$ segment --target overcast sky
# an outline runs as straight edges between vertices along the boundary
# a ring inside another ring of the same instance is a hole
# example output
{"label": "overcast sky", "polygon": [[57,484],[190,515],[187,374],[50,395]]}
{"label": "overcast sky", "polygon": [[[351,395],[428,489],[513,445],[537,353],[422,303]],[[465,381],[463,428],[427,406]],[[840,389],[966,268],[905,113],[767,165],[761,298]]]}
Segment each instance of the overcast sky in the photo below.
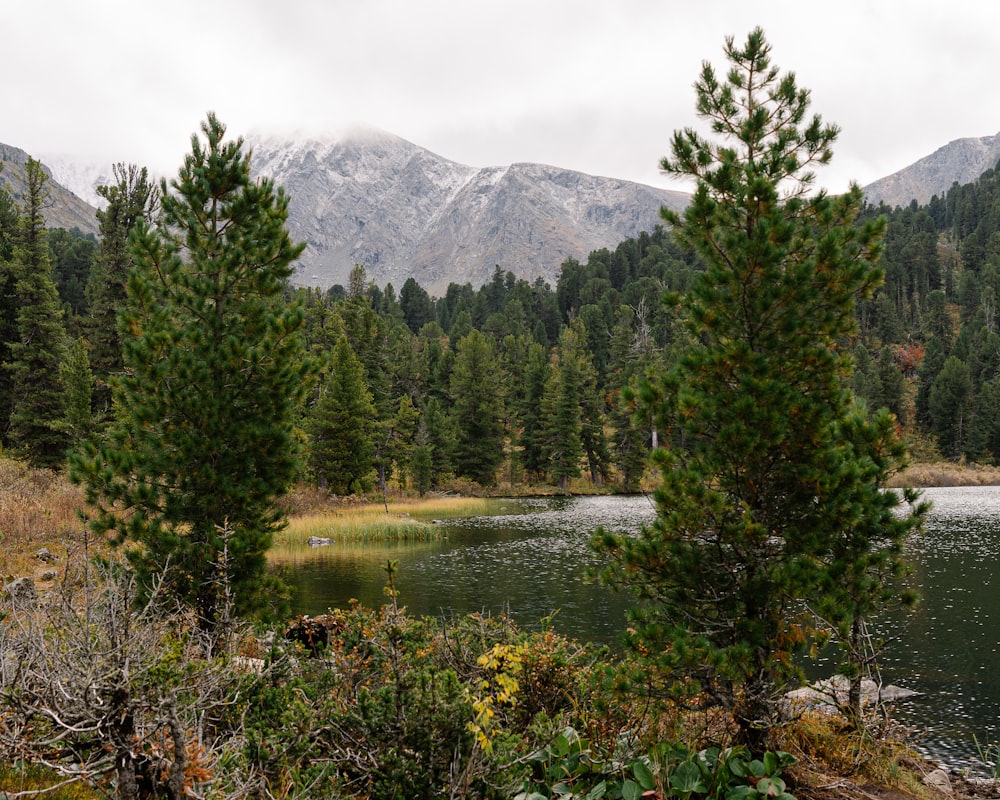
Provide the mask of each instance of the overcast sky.
{"label": "overcast sky", "polygon": [[905,3],[859,0],[818,3],[789,0],[226,0],[12,0],[0,11],[0,36],[6,77],[0,104],[0,141],[39,156],[65,153],[89,162],[131,161],[173,175],[207,111],[214,110],[232,133],[334,134],[355,123],[378,127],[455,161],[479,167],[531,161],[669,187],[657,167],[674,129],[697,124],[692,86],[705,59],[724,69],[723,43],[727,34],[742,42],[755,25],[765,28],[774,62],[812,92],[812,110],[843,128],[831,165],[818,173],[821,184],[840,192],[852,179],[863,185],[899,170],[955,139],[1000,133],[1000,4],[993,0],[909,0]]}

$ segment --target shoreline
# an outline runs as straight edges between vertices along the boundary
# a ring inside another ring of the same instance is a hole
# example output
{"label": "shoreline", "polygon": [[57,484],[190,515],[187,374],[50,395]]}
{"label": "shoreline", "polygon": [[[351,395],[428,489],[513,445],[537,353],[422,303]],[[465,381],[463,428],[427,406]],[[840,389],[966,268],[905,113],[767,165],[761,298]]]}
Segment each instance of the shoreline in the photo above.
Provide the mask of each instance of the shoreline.
{"label": "shoreline", "polygon": [[1000,485],[1000,466],[970,464],[947,462],[919,462],[911,465],[897,474],[887,484],[889,488],[936,488],[970,486],[983,486]]}

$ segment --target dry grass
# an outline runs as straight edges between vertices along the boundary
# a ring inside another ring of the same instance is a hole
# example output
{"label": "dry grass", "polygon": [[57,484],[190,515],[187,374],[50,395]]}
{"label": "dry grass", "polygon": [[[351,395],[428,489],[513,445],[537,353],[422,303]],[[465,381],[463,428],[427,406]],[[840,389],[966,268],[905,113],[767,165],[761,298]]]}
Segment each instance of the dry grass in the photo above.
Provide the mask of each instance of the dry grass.
{"label": "dry grass", "polygon": [[910,486],[920,488],[963,486],[977,486],[1000,485],[1000,467],[996,466],[970,464],[954,462],[915,463],[895,477],[890,485],[894,487]]}
{"label": "dry grass", "polygon": [[[28,764],[0,764],[0,797],[4,793],[8,793],[12,796],[19,792],[24,792],[31,796],[41,796],[49,800],[97,800],[106,796],[87,786],[84,780],[60,786],[62,779],[56,774],[42,767]],[[53,785],[60,787],[52,789]]]}
{"label": "dry grass", "polygon": [[62,473],[33,468],[19,461],[0,458],[0,565],[3,579],[25,575],[36,577],[52,568],[36,558],[34,553],[44,547],[63,560],[84,527],[77,512],[83,505],[83,494],[80,488],[72,485]]}
{"label": "dry grass", "polygon": [[354,504],[331,510],[322,510],[291,517],[288,525],[276,538],[276,545],[302,544],[312,535],[341,541],[378,541],[383,542],[428,540],[440,536],[440,529],[431,522],[436,519],[451,518],[487,513],[494,501],[481,498],[457,497],[427,497],[417,500],[395,501],[388,504],[374,503]]}

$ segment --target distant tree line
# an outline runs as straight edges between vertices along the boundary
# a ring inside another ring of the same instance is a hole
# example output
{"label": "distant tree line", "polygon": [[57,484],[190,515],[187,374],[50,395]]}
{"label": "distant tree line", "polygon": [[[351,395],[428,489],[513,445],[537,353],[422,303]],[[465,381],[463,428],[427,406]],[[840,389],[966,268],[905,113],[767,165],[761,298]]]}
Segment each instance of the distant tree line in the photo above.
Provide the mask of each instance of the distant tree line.
{"label": "distant tree line", "polygon": [[[686,336],[662,298],[668,292],[684,293],[703,266],[693,252],[683,250],[661,226],[607,249],[562,263],[555,287],[540,278],[530,282],[498,267],[484,286],[450,284],[442,297],[433,297],[411,277],[399,288],[375,285],[357,265],[346,287],[286,289],[286,299],[302,304],[308,349],[323,365],[300,422],[310,444],[307,477],[339,494],[403,486],[426,492],[455,478],[478,482],[549,483],[567,489],[572,478],[635,491],[656,431],[634,419],[619,395],[634,377],[655,365],[670,366]],[[846,342],[855,360],[852,389],[873,411],[885,407],[895,414],[918,458],[950,458],[995,463],[1000,451],[1000,334],[997,324],[1000,287],[1000,173],[990,169],[977,181],[907,208],[864,207],[860,222],[884,215],[889,222],[881,261],[886,281],[872,299],[858,303],[859,334]],[[44,228],[45,174],[32,160],[22,208],[0,190],[0,364],[0,429],[5,450],[57,468],[74,443],[107,425],[111,408],[109,379],[122,369],[117,321],[131,264],[126,241],[136,218],[155,213],[157,193],[142,169],[118,165],[116,185],[101,187],[108,206],[99,213],[100,239],[74,231]]]}

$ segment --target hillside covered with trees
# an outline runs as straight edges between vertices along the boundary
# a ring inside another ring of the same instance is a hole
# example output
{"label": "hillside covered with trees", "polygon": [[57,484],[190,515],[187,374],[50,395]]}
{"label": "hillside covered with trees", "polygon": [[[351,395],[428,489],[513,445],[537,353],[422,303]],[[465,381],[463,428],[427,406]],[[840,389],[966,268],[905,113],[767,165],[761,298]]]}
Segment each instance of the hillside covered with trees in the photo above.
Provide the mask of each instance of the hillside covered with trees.
{"label": "hillside covered with trees", "polygon": [[[651,424],[632,418],[621,390],[648,367],[670,365],[685,341],[664,295],[684,292],[702,267],[695,253],[683,250],[665,229],[661,228],[592,253],[585,262],[565,261],[554,287],[540,280],[530,283],[498,268],[486,286],[450,285],[442,298],[433,297],[411,278],[401,287],[373,285],[358,266],[346,288],[286,290],[286,299],[302,304],[308,350],[322,365],[299,425],[309,443],[308,472],[302,476],[341,494],[402,486],[423,492],[458,479],[486,485],[549,484],[566,490],[575,478],[593,486],[636,491],[655,433]],[[918,460],[944,458],[994,464],[1000,456],[1000,333],[997,328],[1000,271],[1000,172],[989,170],[975,183],[954,188],[924,206],[864,208],[862,220],[886,215],[888,227],[881,261],[886,281],[873,298],[858,305],[859,334],[843,344],[855,357],[854,391],[874,410],[885,406],[895,415]],[[108,380],[121,368],[115,317],[126,290],[125,237],[135,215],[114,204],[101,214],[103,240],[60,229],[45,231],[30,203],[19,209],[4,195],[0,216],[6,306],[0,324],[4,368],[0,389],[4,450],[56,467],[73,444],[109,423]],[[121,167],[122,184],[103,190],[119,200],[140,171]],[[35,190],[44,197],[44,174],[35,168]],[[31,375],[32,392],[19,389]]]}

